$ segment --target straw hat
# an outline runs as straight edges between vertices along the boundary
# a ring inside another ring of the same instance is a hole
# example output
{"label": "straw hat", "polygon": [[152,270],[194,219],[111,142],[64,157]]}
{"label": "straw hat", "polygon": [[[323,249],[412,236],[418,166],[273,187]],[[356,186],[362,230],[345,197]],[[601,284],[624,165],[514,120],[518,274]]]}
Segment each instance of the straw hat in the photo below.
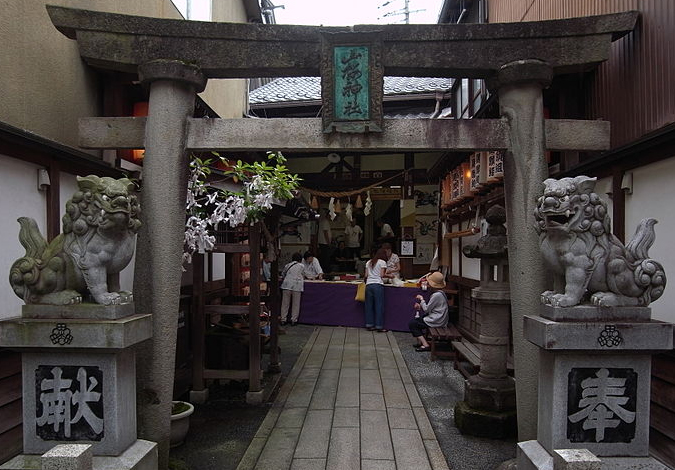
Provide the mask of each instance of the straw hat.
{"label": "straw hat", "polygon": [[444,276],[441,272],[434,272],[426,275],[427,282],[432,288],[442,289],[446,287]]}

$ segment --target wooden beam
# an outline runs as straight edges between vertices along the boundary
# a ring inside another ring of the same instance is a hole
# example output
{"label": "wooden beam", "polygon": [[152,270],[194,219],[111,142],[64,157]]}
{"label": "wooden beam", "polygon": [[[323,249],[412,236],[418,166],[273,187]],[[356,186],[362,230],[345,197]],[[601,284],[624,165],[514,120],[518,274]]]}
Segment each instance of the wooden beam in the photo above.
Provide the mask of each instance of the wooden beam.
{"label": "wooden beam", "polygon": [[[283,118],[279,119],[189,119],[188,149],[196,151],[218,150],[223,151],[261,151],[265,150],[298,151],[396,151],[400,152],[456,150],[463,151],[507,149],[509,145],[507,120],[497,119],[433,119],[384,120],[384,132],[367,134],[323,133],[320,118]],[[84,148],[112,149],[127,148],[144,148],[144,136],[145,118],[82,118],[80,122],[80,146]],[[610,123],[605,121],[546,120],[546,130],[547,150],[605,150],[609,148]]]}
{"label": "wooden beam", "polygon": [[205,315],[244,315],[249,313],[249,306],[245,305],[206,305],[204,308]]}

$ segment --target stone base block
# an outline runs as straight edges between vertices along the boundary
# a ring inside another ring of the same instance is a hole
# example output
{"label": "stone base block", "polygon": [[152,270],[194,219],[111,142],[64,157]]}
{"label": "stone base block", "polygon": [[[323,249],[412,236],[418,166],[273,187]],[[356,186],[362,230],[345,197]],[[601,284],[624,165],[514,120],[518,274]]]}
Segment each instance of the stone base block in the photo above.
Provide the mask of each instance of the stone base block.
{"label": "stone base block", "polygon": [[22,305],[22,317],[32,319],[79,319],[102,320],[117,320],[126,317],[131,316],[135,314],[135,307],[133,303],[117,305],[104,305],[93,303],[83,303],[63,306],[37,304]]}
{"label": "stone base block", "polygon": [[189,395],[189,399],[190,403],[197,404],[202,404],[206,403],[209,397],[209,390],[210,389],[206,388],[202,390],[190,390]]}
{"label": "stone base block", "polygon": [[58,444],[91,444],[93,455],[119,456],[136,441],[136,404],[135,383],[136,377],[135,358],[133,350],[128,349],[115,353],[104,353],[88,351],[76,352],[23,353],[23,451],[27,454],[43,454]]}
{"label": "stone base block", "polygon": [[90,470],[92,467],[92,458],[91,445],[87,444],[66,444],[64,445],[58,445],[42,455],[42,470]]}
{"label": "stone base block", "polygon": [[553,460],[555,470],[601,470],[601,460],[589,451],[586,449],[562,449],[553,451]]}
{"label": "stone base block", "polygon": [[517,431],[517,418],[515,410],[498,412],[471,408],[466,402],[458,402],[454,409],[455,424],[462,434],[495,439],[500,439],[508,437],[515,436]]}
{"label": "stone base block", "polygon": [[525,441],[517,443],[517,470],[553,470],[553,457],[535,440]]}
{"label": "stone base block", "polygon": [[470,408],[498,412],[512,411],[516,409],[516,399],[515,382],[512,377],[505,377],[501,379],[488,379],[476,374],[465,381],[465,401]]}
{"label": "stone base block", "polygon": [[[92,470],[157,470],[158,464],[158,455],[156,443],[143,440],[138,440],[119,456],[94,456],[92,459]],[[19,455],[2,465],[0,465],[0,470],[42,470],[42,456],[38,455]]]}
{"label": "stone base block", "polygon": [[624,456],[645,457],[649,456],[649,415],[651,368],[651,356],[647,354],[589,354],[585,351],[564,353],[540,351],[538,434],[538,442],[550,453],[557,449],[587,449],[600,458]]}
{"label": "stone base block", "polygon": [[[585,469],[593,470],[597,468],[601,470],[671,470],[667,466],[650,457],[601,457],[599,465],[596,460],[590,459],[586,462],[582,462],[578,461],[573,463],[574,467],[565,467],[564,465],[569,462],[562,462],[559,458],[557,463],[544,447],[535,440],[518,442],[517,447],[517,470],[564,470],[571,468],[580,470]],[[564,451],[556,451],[559,453]]]}
{"label": "stone base block", "polygon": [[83,318],[66,320],[60,319],[41,319],[15,318],[0,321],[0,346],[15,349],[33,350],[38,349],[49,349],[61,351],[65,349],[124,349],[146,340],[152,337],[152,315],[147,315],[138,314],[115,320],[95,320]]}
{"label": "stone base block", "polygon": [[264,390],[259,390],[261,391],[248,391],[246,394],[246,403],[249,404],[255,405],[262,404],[265,400],[265,394]]}
{"label": "stone base block", "polygon": [[651,308],[647,307],[600,307],[592,305],[579,305],[572,307],[554,307],[550,305],[542,305],[540,312],[541,316],[547,319],[555,321],[572,321],[576,322],[593,321],[607,322],[611,321],[634,322],[650,321],[651,317]]}
{"label": "stone base block", "polygon": [[568,321],[562,322],[549,320],[544,317],[525,315],[523,325],[525,338],[542,349],[563,351],[576,350],[619,352],[630,351],[666,351],[673,348],[673,324],[654,320],[642,322],[626,322],[594,321],[578,322]]}

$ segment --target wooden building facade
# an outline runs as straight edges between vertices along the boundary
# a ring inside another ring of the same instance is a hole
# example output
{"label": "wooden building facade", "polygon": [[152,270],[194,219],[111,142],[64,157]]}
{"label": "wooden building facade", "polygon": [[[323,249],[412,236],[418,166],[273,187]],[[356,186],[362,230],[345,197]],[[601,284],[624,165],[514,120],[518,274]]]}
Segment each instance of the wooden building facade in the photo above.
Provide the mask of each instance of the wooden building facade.
{"label": "wooden building facade", "polygon": [[[540,21],[638,10],[640,15],[636,30],[611,44],[611,58],[592,71],[584,71],[556,77],[544,94],[545,116],[554,119],[603,119],[611,122],[611,150],[604,152],[547,152],[550,176],[557,178],[584,174],[597,177],[596,191],[607,200],[611,212],[614,235],[628,242],[642,217],[654,217],[659,220],[656,240],[649,254],[668,268],[675,265],[675,258],[668,235],[675,229],[675,212],[671,206],[675,196],[672,181],[675,176],[675,45],[675,0],[445,0],[439,22],[449,23],[486,22],[490,23]],[[675,352],[654,356],[652,371],[652,399],[650,441],[652,454],[670,466],[675,466],[675,359]],[[461,254],[461,248],[476,237],[469,234],[454,238],[445,244],[449,252],[450,279],[455,280],[460,291],[460,316],[457,327],[470,339],[480,335],[480,313],[466,294],[476,281],[476,267]],[[457,118],[498,117],[497,96],[490,96],[482,81],[457,78],[452,91]],[[499,185],[445,207],[446,224],[448,232],[463,234],[492,203],[501,203]],[[675,302],[675,289],[669,287],[663,298],[651,305],[654,319],[675,322],[672,306]],[[439,177],[452,172],[460,165],[470,163],[470,154],[449,154],[443,167],[434,169]]]}

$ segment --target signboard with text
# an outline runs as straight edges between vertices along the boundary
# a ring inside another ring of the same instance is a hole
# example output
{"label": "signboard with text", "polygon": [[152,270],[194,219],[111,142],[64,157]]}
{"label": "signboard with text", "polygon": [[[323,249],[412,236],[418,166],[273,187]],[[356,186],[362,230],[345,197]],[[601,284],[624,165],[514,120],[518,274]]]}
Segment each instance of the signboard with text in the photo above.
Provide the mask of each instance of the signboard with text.
{"label": "signboard with text", "polygon": [[336,132],[355,133],[382,132],[383,68],[381,62],[381,45],[376,34],[371,32],[356,35],[352,33],[347,35],[336,33],[324,35],[323,40],[321,72],[322,78],[323,128],[326,133]]}

